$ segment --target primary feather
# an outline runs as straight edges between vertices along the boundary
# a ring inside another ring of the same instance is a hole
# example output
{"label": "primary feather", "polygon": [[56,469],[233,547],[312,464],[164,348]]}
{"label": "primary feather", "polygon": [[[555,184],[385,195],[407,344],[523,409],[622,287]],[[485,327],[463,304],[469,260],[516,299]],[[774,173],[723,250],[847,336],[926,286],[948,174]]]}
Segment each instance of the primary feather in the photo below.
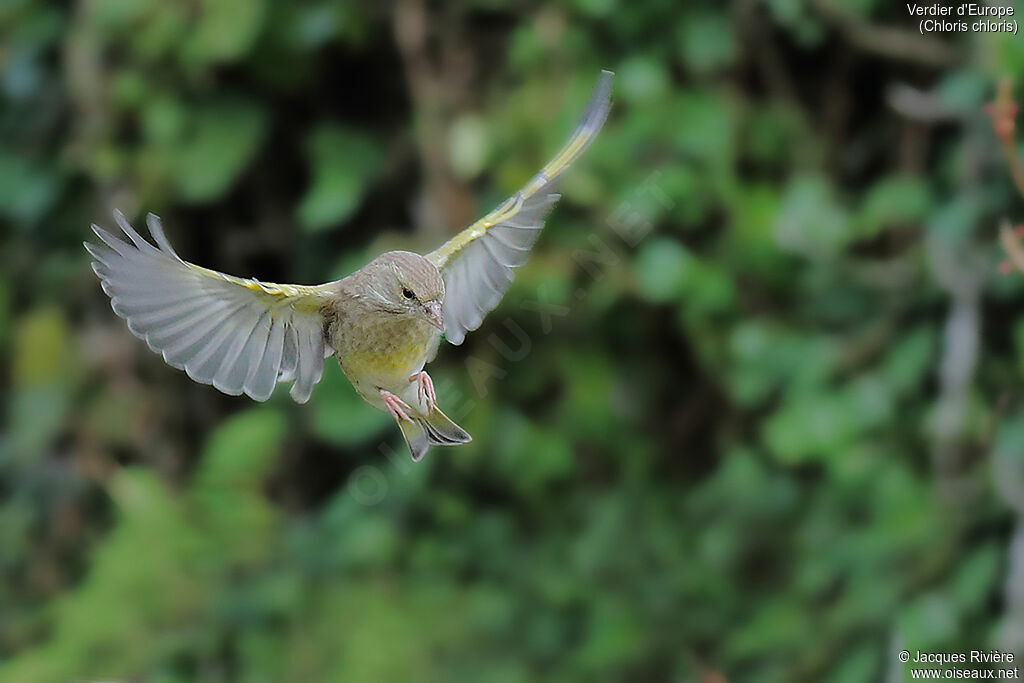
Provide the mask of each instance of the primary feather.
{"label": "primary feather", "polygon": [[453,344],[461,344],[467,332],[477,329],[487,313],[494,309],[513,280],[515,268],[525,263],[531,248],[538,237],[548,212],[561,196],[554,191],[560,176],[585,150],[598,134],[608,115],[613,74],[609,71],[603,71],[578,125],[561,151],[521,189],[490,213],[426,256],[441,272],[445,283],[445,337]]}
{"label": "primary feather", "polygon": [[115,221],[131,242],[127,242],[95,225],[91,226],[103,245],[84,243],[94,260],[92,265],[110,299],[113,310],[127,322],[129,329],[174,367],[184,370],[191,378],[232,395],[246,394],[259,402],[268,399],[278,381],[293,381],[290,394],[298,403],[305,403],[322,374],[324,358],[332,352],[324,344],[321,305],[334,293],[335,282],[316,286],[280,285],[239,278],[183,261],[170,246],[157,217],[150,213],[146,223],[159,249],[140,236],[118,210],[114,212]]}

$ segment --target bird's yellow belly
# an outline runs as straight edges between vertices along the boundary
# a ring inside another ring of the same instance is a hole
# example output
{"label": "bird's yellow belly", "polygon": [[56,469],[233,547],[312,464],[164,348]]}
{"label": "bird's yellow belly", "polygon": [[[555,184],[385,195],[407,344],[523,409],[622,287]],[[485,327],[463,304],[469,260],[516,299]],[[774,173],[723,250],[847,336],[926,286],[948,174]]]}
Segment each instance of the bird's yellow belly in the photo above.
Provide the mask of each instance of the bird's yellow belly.
{"label": "bird's yellow belly", "polygon": [[409,376],[420,371],[438,341],[439,333],[431,325],[416,320],[400,319],[393,321],[362,321],[363,324],[339,331],[334,347],[341,367],[348,379],[362,396],[375,405],[378,401],[380,388],[401,395],[410,387]]}
{"label": "bird's yellow belly", "polygon": [[360,376],[361,381],[369,380],[381,388],[389,388],[404,379],[407,383],[409,375],[420,370],[425,360],[425,349],[424,345],[411,343],[398,347],[393,347],[386,351],[371,349],[353,350],[340,360],[343,366],[347,366]]}

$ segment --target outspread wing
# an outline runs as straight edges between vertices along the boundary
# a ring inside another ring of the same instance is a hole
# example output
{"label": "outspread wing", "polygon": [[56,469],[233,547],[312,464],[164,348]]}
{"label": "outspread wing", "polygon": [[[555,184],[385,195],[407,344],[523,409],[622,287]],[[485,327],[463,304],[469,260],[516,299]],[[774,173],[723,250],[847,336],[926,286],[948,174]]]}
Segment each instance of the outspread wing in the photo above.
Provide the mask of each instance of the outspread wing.
{"label": "outspread wing", "polygon": [[547,213],[560,197],[554,190],[561,173],[584,152],[603,126],[609,110],[613,72],[603,70],[579,124],[562,150],[521,189],[490,213],[426,256],[441,271],[445,284],[444,318],[445,336],[453,344],[461,344],[467,332],[477,329],[486,314],[495,308],[512,281],[515,268],[525,263],[530,249],[538,237]]}
{"label": "outspread wing", "polygon": [[91,264],[111,300],[112,309],[127,322],[129,329],[141,338],[171,366],[184,370],[193,380],[211,385],[230,395],[246,394],[258,401],[269,399],[276,382],[294,380],[289,394],[299,403],[307,402],[322,373],[324,359],[332,351],[324,343],[321,305],[333,290],[331,283],[317,286],[280,285],[239,278],[188,263],[177,255],[164,235],[159,219],[151,213],[147,217],[148,228],[159,249],[140,236],[118,210],[114,212],[116,222],[131,242],[127,242],[95,225],[91,227],[104,244],[83,243],[95,260]]}

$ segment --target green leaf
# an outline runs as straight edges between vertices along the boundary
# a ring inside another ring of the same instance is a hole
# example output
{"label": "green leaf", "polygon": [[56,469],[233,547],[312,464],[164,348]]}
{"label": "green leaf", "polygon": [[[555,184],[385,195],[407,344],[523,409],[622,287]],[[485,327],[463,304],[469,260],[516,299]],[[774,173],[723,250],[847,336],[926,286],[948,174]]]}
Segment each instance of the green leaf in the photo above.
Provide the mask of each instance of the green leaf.
{"label": "green leaf", "polygon": [[766,4],[776,21],[790,31],[802,48],[812,48],[820,44],[825,38],[825,29],[808,7],[802,0],[766,0]]}
{"label": "green leaf", "polygon": [[18,321],[11,377],[13,388],[18,389],[39,385],[64,384],[71,359],[69,344],[70,337],[67,323],[62,312],[55,308],[44,308],[25,315]]}
{"label": "green leaf", "polygon": [[992,543],[986,543],[966,557],[962,558],[952,581],[952,593],[961,608],[967,610],[983,609],[986,600],[1000,590],[1001,551]]}
{"label": "green leaf", "polygon": [[214,431],[206,444],[192,488],[201,526],[219,555],[227,561],[253,561],[267,552],[277,513],[263,494],[263,488],[287,432],[286,423],[282,415],[271,407],[249,408],[231,417]]}
{"label": "green leaf", "polygon": [[271,408],[250,408],[235,415],[223,423],[211,434],[204,450],[195,482],[198,488],[214,488],[222,490],[257,487],[268,473],[286,433],[286,422],[279,412]]}
{"label": "green leaf", "polygon": [[31,223],[41,218],[57,198],[60,187],[57,174],[44,164],[0,149],[0,216],[5,216],[15,220]]}
{"label": "green leaf", "polygon": [[240,100],[225,98],[200,106],[195,113],[191,133],[183,143],[177,156],[176,181],[181,198],[186,202],[201,203],[216,199],[228,190],[254,156],[266,131],[267,123],[263,109],[258,105]]}
{"label": "green leaf", "polygon": [[804,610],[799,603],[788,597],[773,596],[762,599],[756,609],[751,610],[748,617],[740,620],[737,628],[728,633],[724,641],[726,654],[732,658],[741,658],[777,652],[791,642],[798,642],[809,634],[809,624],[804,615]]}
{"label": "green leaf", "polygon": [[457,176],[465,179],[472,178],[482,171],[488,158],[490,135],[486,124],[481,117],[473,115],[465,115],[456,119],[449,129],[448,140],[448,153],[452,169]]}
{"label": "green leaf", "polygon": [[857,217],[858,231],[861,235],[871,237],[888,227],[922,220],[930,205],[930,199],[926,183],[921,177],[892,176],[875,182],[864,199]]}
{"label": "green leaf", "polygon": [[266,11],[265,0],[202,0],[199,4],[199,17],[186,50],[188,55],[201,63],[212,63],[232,61],[244,56],[252,46],[260,32]]}
{"label": "green leaf", "polygon": [[981,202],[975,195],[962,195],[958,194],[951,197],[936,208],[931,218],[929,227],[931,231],[957,245],[966,244],[984,209]]}
{"label": "green leaf", "polygon": [[932,592],[918,598],[906,608],[900,618],[900,629],[903,635],[905,646],[912,651],[916,649],[928,650],[934,648],[955,635],[960,627],[960,618],[957,606],[947,595],[936,592]]}
{"label": "green leaf", "polygon": [[640,247],[636,260],[635,274],[641,295],[652,302],[663,303],[674,300],[682,290],[687,269],[694,258],[678,241],[664,237],[657,237],[647,241]]}
{"label": "green leaf", "polygon": [[726,16],[722,13],[702,12],[688,17],[681,26],[678,41],[679,49],[684,61],[691,70],[698,73],[709,72],[727,65],[735,58],[735,46],[732,28]]}
{"label": "green leaf", "polygon": [[800,394],[791,398],[766,422],[764,433],[766,441],[780,461],[796,463],[815,458],[827,459],[842,455],[844,448],[859,436],[883,423],[892,412],[892,396],[886,384],[877,375],[865,374],[854,379],[838,390],[825,388]]}
{"label": "green leaf", "polygon": [[307,231],[319,231],[344,222],[357,210],[366,191],[380,169],[382,153],[377,144],[363,132],[332,124],[325,124],[315,129],[306,139],[306,151],[311,168],[312,181],[297,209],[298,219]]}
{"label": "green leaf", "polygon": [[834,675],[828,678],[834,683],[859,683],[870,680],[874,680],[880,664],[879,649],[874,642],[853,649],[851,653],[842,658],[837,664]]}
{"label": "green leaf", "polygon": [[311,403],[313,414],[313,428],[316,435],[328,442],[344,446],[353,446],[361,444],[378,435],[384,438],[386,428],[394,422],[389,415],[370,406],[359,396],[338,367],[330,367],[336,364],[329,361]]}
{"label": "green leaf", "polygon": [[589,628],[582,646],[576,651],[576,658],[583,671],[606,671],[622,665],[642,654],[650,626],[642,622],[631,605],[624,604],[612,597],[604,596],[596,600],[592,615],[587,621]]}
{"label": "green leaf", "polygon": [[883,373],[887,382],[898,393],[909,392],[923,380],[930,367],[935,348],[935,333],[930,327],[920,326],[903,336],[887,354],[883,364]]}
{"label": "green leaf", "polygon": [[684,91],[674,98],[671,107],[667,108],[671,113],[671,121],[683,121],[686,125],[674,125],[667,133],[682,152],[695,156],[715,167],[727,164],[732,157],[733,143],[733,114],[730,110],[727,102],[709,91]]}
{"label": "green leaf", "polygon": [[778,242],[783,249],[813,257],[820,257],[832,255],[839,251],[855,236],[850,229],[847,212],[835,200],[832,187],[824,176],[805,176],[794,179],[787,188],[780,213],[776,220],[774,233]]}
{"label": "green leaf", "polygon": [[668,75],[663,64],[656,59],[640,56],[635,56],[629,58],[620,65],[617,83],[624,100],[639,104],[648,103],[664,96],[669,91],[669,82]]}
{"label": "green leaf", "polygon": [[1017,418],[1004,421],[1000,424],[996,434],[993,452],[996,457],[1006,458],[1016,464],[1022,464],[1022,451],[1020,444],[1024,443],[1024,419]]}
{"label": "green leaf", "polygon": [[586,16],[595,18],[608,16],[612,11],[616,9],[618,4],[618,0],[573,0],[573,6],[582,14]]}

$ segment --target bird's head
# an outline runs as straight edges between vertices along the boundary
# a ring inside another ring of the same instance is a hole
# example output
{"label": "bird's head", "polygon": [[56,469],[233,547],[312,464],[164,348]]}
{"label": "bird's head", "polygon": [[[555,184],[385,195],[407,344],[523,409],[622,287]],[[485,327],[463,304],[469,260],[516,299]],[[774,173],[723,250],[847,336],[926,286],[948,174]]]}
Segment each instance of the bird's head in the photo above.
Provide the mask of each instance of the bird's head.
{"label": "bird's head", "polygon": [[415,253],[402,251],[392,251],[381,255],[366,266],[361,274],[365,277],[365,291],[370,295],[369,301],[376,309],[399,315],[424,319],[443,331],[443,316],[442,305],[445,293],[444,283],[439,271],[430,261]]}

